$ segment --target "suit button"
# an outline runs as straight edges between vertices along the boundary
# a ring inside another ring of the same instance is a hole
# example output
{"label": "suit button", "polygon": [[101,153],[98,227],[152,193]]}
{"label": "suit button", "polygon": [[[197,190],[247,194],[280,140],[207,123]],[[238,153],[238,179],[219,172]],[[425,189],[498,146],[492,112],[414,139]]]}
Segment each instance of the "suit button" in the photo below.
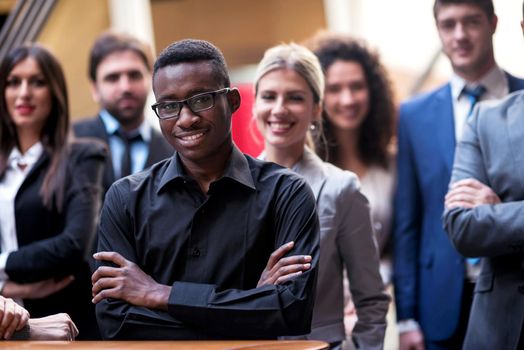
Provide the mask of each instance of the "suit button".
{"label": "suit button", "polygon": [[196,257],[200,256],[200,250],[197,248],[193,248],[192,253],[192,255]]}

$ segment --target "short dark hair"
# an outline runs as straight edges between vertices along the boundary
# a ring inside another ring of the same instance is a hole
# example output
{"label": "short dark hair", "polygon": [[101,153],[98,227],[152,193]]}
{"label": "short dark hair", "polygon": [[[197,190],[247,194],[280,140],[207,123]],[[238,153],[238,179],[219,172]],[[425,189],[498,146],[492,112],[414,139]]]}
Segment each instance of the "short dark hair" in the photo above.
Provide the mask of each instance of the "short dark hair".
{"label": "short dark hair", "polygon": [[[51,163],[48,169],[40,189],[44,204],[49,207],[55,204],[57,208],[61,209],[64,200],[63,195],[64,191],[65,175],[67,144],[69,129],[69,104],[65,77],[61,65],[54,55],[44,47],[38,44],[24,44],[11,50],[0,64],[0,92],[5,95],[7,80],[14,67],[26,59],[33,58],[37,63],[51,92],[51,111],[45,122],[40,139],[51,159]],[[0,98],[0,177],[4,176],[7,166],[7,159],[11,151],[15,146],[19,146],[18,134],[7,108],[5,98]]]}
{"label": "short dark hair", "polygon": [[135,37],[124,33],[109,32],[105,32],[96,40],[90,52],[88,74],[91,81],[95,83],[96,77],[97,69],[101,62],[108,56],[116,52],[131,51],[135,53],[143,60],[144,64],[149,71],[151,71],[152,54],[149,46]]}
{"label": "short dark hair", "polygon": [[158,70],[167,66],[183,63],[187,63],[203,61],[210,61],[217,78],[224,84],[224,87],[230,87],[230,82],[229,75],[225,59],[221,51],[215,46],[209,42],[203,40],[191,39],[184,39],[171,44],[160,53],[154,65],[153,72],[153,81]]}
{"label": "short dark hair", "polygon": [[441,6],[456,4],[469,4],[477,6],[486,14],[489,19],[493,18],[495,14],[493,2],[492,0],[435,0],[434,4],[433,9],[434,18],[437,19],[438,12]]}
{"label": "short dark hair", "polygon": [[[304,43],[318,58],[325,74],[335,61],[349,61],[358,63],[363,69],[369,87],[369,111],[361,126],[358,148],[363,161],[368,165],[375,164],[387,168],[389,159],[389,147],[394,133],[395,109],[394,96],[386,69],[380,62],[379,55],[368,49],[366,44],[347,35],[327,32],[323,31],[318,33]],[[335,161],[338,147],[335,137],[335,127],[324,114],[322,120],[325,138],[318,138],[316,150],[321,158],[326,161]]]}

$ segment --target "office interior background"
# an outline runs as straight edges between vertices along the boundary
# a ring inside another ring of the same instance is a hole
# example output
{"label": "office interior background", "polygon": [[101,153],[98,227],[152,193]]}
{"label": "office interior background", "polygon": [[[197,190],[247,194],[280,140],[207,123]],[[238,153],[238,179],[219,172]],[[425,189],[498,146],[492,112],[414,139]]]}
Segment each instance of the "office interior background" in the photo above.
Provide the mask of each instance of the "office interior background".
{"label": "office interior background", "polygon": [[[91,98],[87,73],[88,52],[95,38],[104,31],[110,29],[128,32],[149,42],[156,54],[173,41],[188,37],[209,40],[222,49],[229,66],[234,84],[250,84],[255,67],[261,58],[265,49],[278,43],[291,41],[300,42],[322,29],[347,33],[366,40],[370,47],[378,51],[390,74],[394,87],[397,101],[440,84],[449,77],[450,69],[448,62],[441,52],[432,12],[433,0],[263,0],[93,0],[87,1],[65,0],[0,0],[0,23],[4,25],[1,38],[3,49],[7,48],[5,36],[22,25],[28,26],[34,40],[42,43],[54,51],[64,66],[70,92],[71,112],[74,119],[95,114],[98,108]],[[495,39],[495,50],[498,63],[514,75],[524,76],[524,39],[520,25],[522,18],[522,0],[493,0],[499,21]],[[8,14],[24,12],[25,16],[9,23]],[[39,13],[31,15],[30,11]]]}

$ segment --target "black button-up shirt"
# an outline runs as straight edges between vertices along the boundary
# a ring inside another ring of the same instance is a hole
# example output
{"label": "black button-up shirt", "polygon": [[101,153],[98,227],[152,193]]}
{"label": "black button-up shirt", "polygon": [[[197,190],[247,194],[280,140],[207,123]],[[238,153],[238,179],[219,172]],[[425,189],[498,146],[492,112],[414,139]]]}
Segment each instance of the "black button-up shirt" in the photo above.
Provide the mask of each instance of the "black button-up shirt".
{"label": "black button-up shirt", "polygon": [[[318,256],[319,229],[313,194],[301,177],[274,164],[260,161],[243,154],[235,147],[223,176],[210,184],[208,193],[204,194],[195,180],[186,174],[177,155],[156,164],[149,169],[116,182],[109,191],[104,202],[99,232],[99,251],[115,251],[139,265],[141,269],[159,283],[172,286],[167,312],[137,307],[120,300],[107,299],[97,304],[97,316],[102,335],[106,338],[162,339],[273,338],[279,335],[304,334],[309,332],[313,305]],[[272,251],[291,240],[296,243],[290,254],[309,254],[313,256],[312,269],[281,285],[273,285],[256,288],[257,283]]]}

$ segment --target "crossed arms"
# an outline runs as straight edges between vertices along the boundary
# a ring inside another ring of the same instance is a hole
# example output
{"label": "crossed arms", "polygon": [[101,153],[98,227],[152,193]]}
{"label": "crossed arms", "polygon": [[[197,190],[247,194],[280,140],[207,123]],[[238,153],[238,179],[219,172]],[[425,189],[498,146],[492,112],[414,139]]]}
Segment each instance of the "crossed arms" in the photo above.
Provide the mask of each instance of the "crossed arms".
{"label": "crossed arms", "polygon": [[[295,202],[292,209],[282,206],[281,218],[283,224],[276,234],[278,247],[266,267],[260,274],[258,284],[245,289],[231,288],[225,289],[213,284],[178,281],[171,283],[159,283],[135,262],[139,261],[132,243],[124,229],[126,217],[118,213],[118,206],[107,205],[118,197],[111,198],[111,189],[106,198],[99,234],[99,252],[94,258],[104,262],[93,275],[93,302],[97,303],[97,315],[104,338],[147,339],[196,339],[219,338],[274,338],[280,335],[309,334],[316,281],[316,267],[318,260],[318,219],[316,214],[314,198],[308,187],[306,193],[303,188],[295,188]],[[292,248],[296,257],[283,257]],[[301,215],[292,215],[288,210],[301,210]],[[292,241],[293,246],[283,244]],[[115,236],[123,237],[115,241]]]}

